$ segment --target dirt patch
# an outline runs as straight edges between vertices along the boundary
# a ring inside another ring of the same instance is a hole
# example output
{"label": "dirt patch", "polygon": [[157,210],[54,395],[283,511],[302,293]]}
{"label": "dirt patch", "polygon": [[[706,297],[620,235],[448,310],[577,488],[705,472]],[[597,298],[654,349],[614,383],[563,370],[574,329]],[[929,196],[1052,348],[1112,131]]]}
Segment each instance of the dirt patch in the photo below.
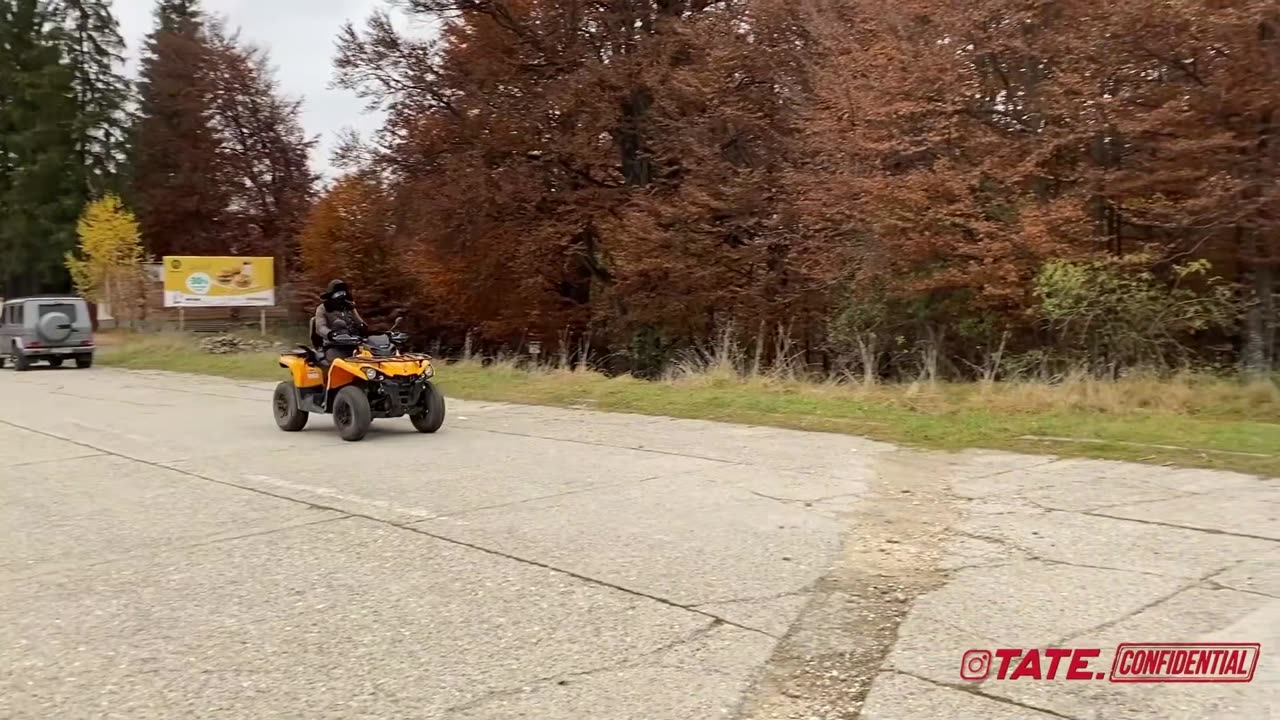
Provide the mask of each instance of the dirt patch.
{"label": "dirt patch", "polygon": [[850,529],[840,565],[816,585],[812,601],[777,649],[768,669],[742,708],[741,720],[852,720],[858,717],[874,678],[897,637],[898,629],[915,598],[941,585],[947,576],[938,568],[947,531],[958,518],[960,503],[947,492],[947,462],[939,457],[899,452],[887,454],[876,461],[877,478],[868,496],[849,517]]}

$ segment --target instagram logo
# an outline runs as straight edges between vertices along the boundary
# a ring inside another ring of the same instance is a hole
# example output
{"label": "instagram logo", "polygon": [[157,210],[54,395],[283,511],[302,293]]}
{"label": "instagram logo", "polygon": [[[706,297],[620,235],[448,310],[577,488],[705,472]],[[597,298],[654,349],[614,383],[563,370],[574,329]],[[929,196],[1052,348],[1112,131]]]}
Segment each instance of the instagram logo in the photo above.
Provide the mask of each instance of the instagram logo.
{"label": "instagram logo", "polygon": [[987,678],[991,670],[992,656],[991,652],[987,650],[969,650],[963,654],[961,663],[960,676],[963,681],[981,681]]}

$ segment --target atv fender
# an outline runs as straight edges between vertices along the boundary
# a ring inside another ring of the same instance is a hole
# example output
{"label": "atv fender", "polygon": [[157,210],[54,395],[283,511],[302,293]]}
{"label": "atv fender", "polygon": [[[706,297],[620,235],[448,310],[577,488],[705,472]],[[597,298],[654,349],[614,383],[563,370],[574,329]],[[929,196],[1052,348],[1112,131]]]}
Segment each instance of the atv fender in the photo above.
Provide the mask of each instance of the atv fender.
{"label": "atv fender", "polygon": [[357,385],[363,389],[366,379],[363,372],[363,366],[345,359],[340,358],[335,360],[330,364],[326,386],[325,413],[333,412],[334,400],[338,392],[345,387],[352,385]]}
{"label": "atv fender", "polygon": [[300,355],[291,354],[281,356],[279,365],[289,371],[294,387],[300,390],[319,387],[324,385],[324,376],[319,367],[307,362],[307,358]]}

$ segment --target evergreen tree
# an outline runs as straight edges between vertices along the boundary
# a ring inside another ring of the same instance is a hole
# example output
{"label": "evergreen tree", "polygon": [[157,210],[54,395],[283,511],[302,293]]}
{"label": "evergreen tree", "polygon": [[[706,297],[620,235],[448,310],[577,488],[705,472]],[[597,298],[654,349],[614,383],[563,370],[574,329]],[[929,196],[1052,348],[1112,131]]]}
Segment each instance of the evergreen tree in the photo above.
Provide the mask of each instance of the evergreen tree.
{"label": "evergreen tree", "polygon": [[218,183],[218,142],[210,120],[211,103],[204,80],[210,53],[203,32],[201,13],[195,0],[160,0],[156,10],[156,26],[149,38],[142,62],[138,116],[135,123],[131,151],[130,203],[137,212],[145,245],[152,255],[217,253],[223,247],[221,218],[229,202]]}
{"label": "evergreen tree", "polygon": [[0,0],[0,293],[5,296],[67,289],[68,278],[62,257],[75,246],[74,228],[81,206],[81,171],[76,161],[74,85],[73,73],[61,55],[64,40],[52,4],[44,0]]}
{"label": "evergreen tree", "polygon": [[131,89],[129,81],[122,74],[125,46],[111,8],[111,0],[61,0],[64,19],[66,57],[74,75],[78,125],[77,153],[85,174],[87,196],[96,197],[115,188],[127,130],[126,107]]}
{"label": "evergreen tree", "polygon": [[203,19],[203,14],[199,6],[199,0],[159,0],[156,10],[157,24],[157,32],[164,32],[180,34],[194,33],[199,32]]}

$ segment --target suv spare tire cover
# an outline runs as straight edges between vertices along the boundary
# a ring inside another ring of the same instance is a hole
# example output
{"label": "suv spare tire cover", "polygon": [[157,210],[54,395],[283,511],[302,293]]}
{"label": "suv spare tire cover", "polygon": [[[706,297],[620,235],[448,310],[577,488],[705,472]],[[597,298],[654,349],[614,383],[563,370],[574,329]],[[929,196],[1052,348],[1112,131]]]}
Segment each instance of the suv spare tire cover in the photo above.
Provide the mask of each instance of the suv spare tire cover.
{"label": "suv spare tire cover", "polygon": [[65,313],[59,312],[50,312],[39,319],[37,329],[41,337],[49,343],[58,343],[67,340],[71,334],[71,321]]}

